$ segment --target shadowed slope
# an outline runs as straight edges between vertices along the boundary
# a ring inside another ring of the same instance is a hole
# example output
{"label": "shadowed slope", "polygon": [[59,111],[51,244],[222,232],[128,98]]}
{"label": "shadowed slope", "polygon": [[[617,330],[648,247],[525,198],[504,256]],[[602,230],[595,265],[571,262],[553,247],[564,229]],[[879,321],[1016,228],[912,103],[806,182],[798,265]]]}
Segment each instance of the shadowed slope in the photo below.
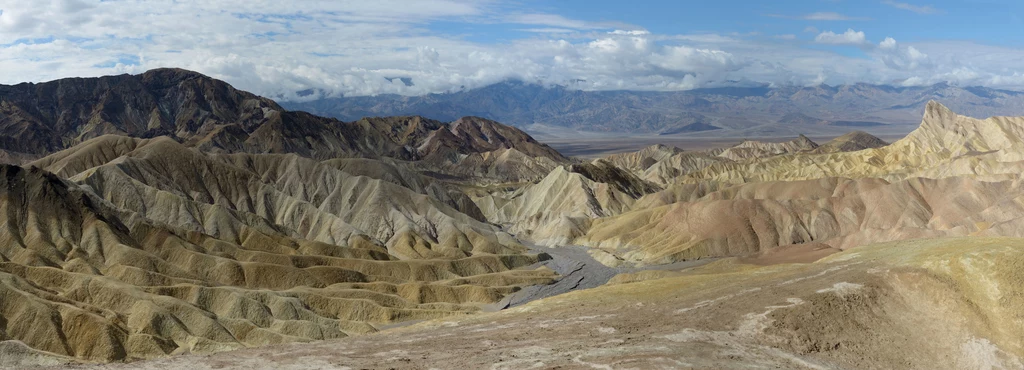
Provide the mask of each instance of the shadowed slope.
{"label": "shadowed slope", "polygon": [[814,150],[815,153],[824,153],[847,152],[857,151],[867,149],[883,147],[889,144],[874,136],[862,131],[854,131],[831,140],[823,144]]}

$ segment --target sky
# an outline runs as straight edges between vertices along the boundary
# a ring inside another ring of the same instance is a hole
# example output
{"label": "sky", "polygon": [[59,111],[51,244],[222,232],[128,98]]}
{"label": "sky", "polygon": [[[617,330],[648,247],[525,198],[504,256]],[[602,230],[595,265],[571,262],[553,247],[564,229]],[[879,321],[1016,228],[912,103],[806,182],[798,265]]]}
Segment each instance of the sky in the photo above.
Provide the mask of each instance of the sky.
{"label": "sky", "polygon": [[0,83],[40,82],[62,78],[141,73],[152,68],[175,67],[197,71],[226,81],[239,88],[281,100],[305,100],[326,97],[390,94],[417,95],[472,89],[511,79],[590,90],[676,91],[706,87],[767,85],[776,86],[865,83],[913,86],[940,83],[1024,90],[1024,2],[1007,0],[973,1],[925,0],[797,0],[778,1],[604,0],[415,0],[335,1],[203,0],[0,0]]}

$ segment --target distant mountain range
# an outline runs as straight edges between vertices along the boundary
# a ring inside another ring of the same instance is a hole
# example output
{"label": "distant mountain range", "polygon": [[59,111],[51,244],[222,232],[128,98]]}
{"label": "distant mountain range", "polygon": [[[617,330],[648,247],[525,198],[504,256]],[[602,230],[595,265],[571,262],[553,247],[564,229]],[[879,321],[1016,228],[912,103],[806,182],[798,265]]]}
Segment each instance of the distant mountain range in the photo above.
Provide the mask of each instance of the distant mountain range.
{"label": "distant mountain range", "polygon": [[968,116],[1024,115],[1024,92],[977,87],[959,87],[943,83],[929,86],[909,87],[863,84],[805,87],[740,87],[701,89],[675,92],[603,91],[581,91],[559,86],[548,87],[515,81],[508,81],[473,90],[413,97],[394,95],[328,98],[306,102],[281,103],[287,108],[350,121],[369,116],[420,115],[447,122],[469,114],[518,126],[541,125],[584,131],[671,135],[719,130],[744,135],[778,132],[788,126],[807,127],[803,131],[834,126],[836,131],[848,131],[852,125],[861,128],[891,124],[917,124],[926,102],[934,100]]}

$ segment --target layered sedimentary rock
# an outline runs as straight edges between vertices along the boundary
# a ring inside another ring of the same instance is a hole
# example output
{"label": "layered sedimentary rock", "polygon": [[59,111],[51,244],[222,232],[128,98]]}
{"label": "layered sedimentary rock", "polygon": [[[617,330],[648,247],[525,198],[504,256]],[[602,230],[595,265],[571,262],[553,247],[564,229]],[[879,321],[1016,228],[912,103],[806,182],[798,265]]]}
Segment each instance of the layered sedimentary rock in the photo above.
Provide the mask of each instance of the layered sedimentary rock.
{"label": "layered sedimentary rock", "polygon": [[[78,153],[62,152],[63,160],[43,159],[53,170],[69,174],[71,183],[41,169],[5,166],[2,170],[4,228],[2,258],[4,336],[44,351],[87,360],[111,360],[154,357],[172,353],[212,351],[264,344],[331,338],[374,331],[373,324],[472,312],[521,286],[550,281],[552,275],[543,271],[508,271],[538,261],[509,236],[430,197],[384,181],[346,174],[332,167],[295,156],[261,155],[205,155],[166,139],[143,140],[106,137],[112,146],[90,143]],[[102,161],[104,155],[117,151],[117,144],[135,148],[93,168],[73,159]]]}
{"label": "layered sedimentary rock", "polygon": [[[867,243],[927,237],[973,235],[1024,236],[1019,233],[1020,195],[1021,150],[1024,121],[1020,118],[996,117],[983,120],[959,116],[935,102],[929,105],[919,129],[891,145],[850,152],[833,151],[787,154],[748,160],[720,162],[680,177],[663,191],[638,200],[630,212],[589,222],[591,228],[575,242],[604,249],[628,260],[646,263],[661,263],[712,256],[733,256],[764,252],[784,245],[815,243],[838,251]],[[862,141],[872,147],[872,141],[848,137],[834,142]]]}
{"label": "layered sedimentary rock", "polygon": [[796,153],[810,151],[818,148],[818,144],[801,134],[798,138],[788,142],[776,143],[746,140],[739,144],[723,151],[719,156],[733,160],[741,160],[762,158],[784,154]]}
{"label": "layered sedimentary rock", "polygon": [[603,160],[597,160],[593,162],[562,167],[554,170],[538,183],[511,191],[494,193],[474,199],[488,220],[507,226],[508,230],[521,237],[543,245],[557,245],[571,242],[587,228],[591,219],[620,214],[628,209],[641,196],[660,190],[657,186]]}
{"label": "layered sedimentary rock", "polygon": [[372,332],[389,323],[472,313],[525,286],[549,283],[557,276],[548,269],[520,269],[542,259],[487,219],[462,188],[466,182],[518,182],[538,178],[569,160],[519,130],[491,121],[469,117],[448,124],[419,117],[370,118],[348,123],[280,109],[275,103],[190,71],[158,70],[141,75],[0,87],[1,161],[20,165],[0,166],[0,342],[5,357],[45,363],[54,359],[96,361],[129,360],[192,352],[208,352],[286,342],[318,340]]}

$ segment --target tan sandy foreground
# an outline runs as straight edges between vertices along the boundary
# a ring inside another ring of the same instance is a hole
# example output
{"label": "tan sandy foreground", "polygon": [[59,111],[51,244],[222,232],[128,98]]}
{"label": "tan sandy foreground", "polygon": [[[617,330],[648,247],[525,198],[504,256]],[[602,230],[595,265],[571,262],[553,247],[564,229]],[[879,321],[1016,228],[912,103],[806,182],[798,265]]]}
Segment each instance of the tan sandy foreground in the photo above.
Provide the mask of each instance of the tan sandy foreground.
{"label": "tan sandy foreground", "polygon": [[129,364],[83,365],[57,368],[90,369],[219,369],[466,368],[811,368],[906,368],[929,369],[1021,368],[1024,296],[1024,252],[1024,239],[967,237],[892,242],[861,247],[807,264],[749,265],[728,259],[681,273],[655,271],[619,276],[610,285],[550,298],[501,312],[429,322],[370,335],[322,342],[273,346],[199,356],[190,355]]}

